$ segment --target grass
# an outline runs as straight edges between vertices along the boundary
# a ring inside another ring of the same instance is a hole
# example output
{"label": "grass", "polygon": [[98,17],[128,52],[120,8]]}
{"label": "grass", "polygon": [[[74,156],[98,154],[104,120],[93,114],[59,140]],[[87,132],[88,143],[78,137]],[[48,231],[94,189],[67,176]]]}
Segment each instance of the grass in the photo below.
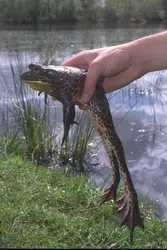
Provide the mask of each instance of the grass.
{"label": "grass", "polygon": [[135,229],[135,238],[133,246],[129,241],[129,230],[124,227],[119,227],[120,220],[114,215],[115,209],[114,204],[108,203],[100,207],[96,200],[103,191],[93,186],[82,176],[77,176],[72,178],[68,178],[59,171],[38,166],[24,161],[20,157],[16,157],[0,158],[0,195],[1,199],[0,208],[0,246],[6,248],[14,247],[15,248],[103,248],[167,248],[167,228],[165,223],[155,218],[151,205],[144,206],[141,202],[142,211],[145,216],[145,230]]}
{"label": "grass", "polygon": [[[93,172],[93,167],[91,166],[90,159],[88,155],[91,154],[92,148],[90,145],[93,133],[95,129],[91,123],[87,116],[88,116],[86,112],[84,112],[81,114],[76,115],[76,119],[79,125],[75,125],[71,130],[69,141],[65,143],[65,147],[62,149],[60,153],[61,161],[64,165],[68,166],[69,170],[73,170],[77,173],[80,174],[84,174],[82,173],[89,174],[92,170]],[[94,147],[93,152],[96,150]]]}

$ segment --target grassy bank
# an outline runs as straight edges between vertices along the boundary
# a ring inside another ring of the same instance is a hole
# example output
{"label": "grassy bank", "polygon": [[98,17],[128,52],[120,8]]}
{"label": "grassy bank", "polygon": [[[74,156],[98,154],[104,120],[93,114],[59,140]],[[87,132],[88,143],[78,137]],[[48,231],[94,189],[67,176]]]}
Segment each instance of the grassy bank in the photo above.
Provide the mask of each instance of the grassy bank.
{"label": "grassy bank", "polygon": [[167,18],[167,7],[166,0],[122,0],[98,0],[100,1],[92,0],[11,0],[0,0],[0,22],[7,23],[27,23],[36,24],[46,22],[52,23],[57,22],[64,22],[69,21],[74,22],[91,21],[89,22],[107,21],[124,23],[133,22],[141,22],[160,21],[163,19]]}
{"label": "grassy bank", "polygon": [[66,248],[70,247],[81,248],[85,247],[94,248],[122,248],[126,247],[135,248],[167,248],[167,229],[164,223],[155,218],[152,208],[142,203],[142,212],[144,212],[146,229],[144,231],[140,229],[135,229],[135,239],[133,247],[129,242],[129,230],[124,227],[120,228],[118,219],[114,214],[115,210],[113,204],[104,204],[100,208],[97,199],[102,191],[92,186],[82,177],[78,177],[69,178],[54,170],[34,165],[24,161],[18,157],[9,157],[6,159],[0,159],[0,195],[1,199],[0,206],[0,247],[11,248],[9,247],[20,248],[25,247],[30,248],[36,247],[57,248]]}

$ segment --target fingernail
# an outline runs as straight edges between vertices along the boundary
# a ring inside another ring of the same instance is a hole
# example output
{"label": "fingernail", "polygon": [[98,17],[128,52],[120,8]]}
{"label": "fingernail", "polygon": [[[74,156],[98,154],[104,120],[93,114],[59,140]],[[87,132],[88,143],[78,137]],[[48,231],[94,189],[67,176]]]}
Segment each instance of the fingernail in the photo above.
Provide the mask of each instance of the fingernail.
{"label": "fingernail", "polygon": [[87,94],[83,94],[80,99],[80,101],[82,104],[86,104],[89,100],[89,98]]}
{"label": "fingernail", "polygon": [[78,109],[85,110],[86,109],[85,105],[81,104],[80,103],[78,107],[80,108]]}

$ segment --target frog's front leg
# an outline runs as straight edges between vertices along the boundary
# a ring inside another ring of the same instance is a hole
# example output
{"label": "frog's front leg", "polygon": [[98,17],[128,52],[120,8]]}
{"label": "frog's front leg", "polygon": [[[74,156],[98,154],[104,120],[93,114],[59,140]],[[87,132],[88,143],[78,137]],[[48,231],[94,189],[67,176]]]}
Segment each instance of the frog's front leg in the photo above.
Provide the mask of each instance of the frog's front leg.
{"label": "frog's front leg", "polygon": [[75,124],[79,125],[78,124],[75,120],[74,122],[75,116],[75,105],[71,102],[65,102],[63,105],[63,119],[64,129],[64,133],[62,141],[61,146],[63,145],[65,141],[67,141],[69,133],[69,132],[71,125]]}
{"label": "frog's front leg", "polygon": [[[46,106],[48,104],[47,101],[47,93],[44,93],[44,99]],[[40,96],[42,92],[40,91],[38,94],[38,96]]]}

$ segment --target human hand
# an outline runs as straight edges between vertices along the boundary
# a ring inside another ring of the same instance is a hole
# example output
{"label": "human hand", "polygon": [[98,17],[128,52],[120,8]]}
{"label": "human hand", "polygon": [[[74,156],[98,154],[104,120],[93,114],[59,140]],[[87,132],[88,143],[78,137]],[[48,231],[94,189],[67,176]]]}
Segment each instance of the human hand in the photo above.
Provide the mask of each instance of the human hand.
{"label": "human hand", "polygon": [[84,51],[75,56],[62,64],[65,66],[72,66],[84,69],[88,71],[84,87],[84,89],[79,101],[80,103],[85,104],[89,102],[95,90],[96,85],[98,80],[100,76],[104,76],[104,80],[102,86],[106,93],[116,90],[125,86],[150,71],[159,70],[167,68],[167,32],[164,32],[157,34],[146,37],[124,44],[116,46]]}
{"label": "human hand", "polygon": [[141,75],[139,67],[136,67],[136,64],[133,63],[133,59],[132,52],[127,45],[119,45],[117,46],[104,48],[84,51],[80,53],[64,63],[63,65],[68,66],[72,66],[84,69],[88,71],[82,95],[78,101],[84,104],[89,102],[94,92],[97,81],[100,76],[105,76],[102,86],[106,93],[121,88],[129,83]]}

